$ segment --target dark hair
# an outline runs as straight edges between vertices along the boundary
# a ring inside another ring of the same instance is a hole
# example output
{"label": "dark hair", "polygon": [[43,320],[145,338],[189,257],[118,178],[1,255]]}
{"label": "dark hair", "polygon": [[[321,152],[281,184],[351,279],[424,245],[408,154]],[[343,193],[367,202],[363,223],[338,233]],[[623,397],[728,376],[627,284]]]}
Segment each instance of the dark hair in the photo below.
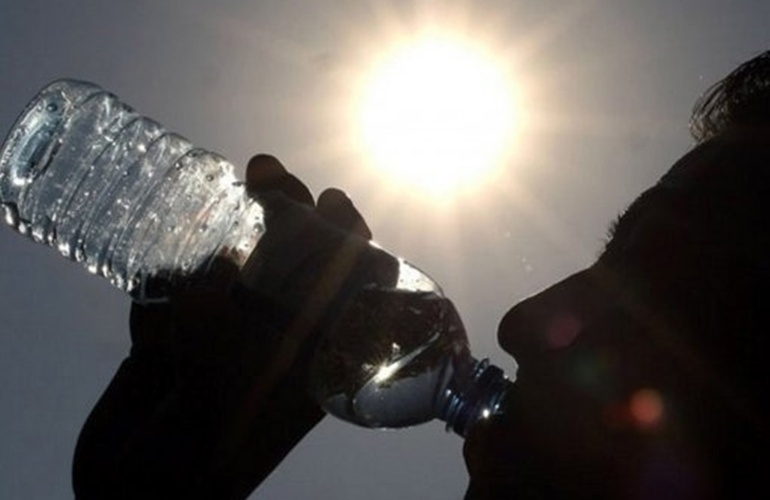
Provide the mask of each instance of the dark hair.
{"label": "dark hair", "polygon": [[770,125],[770,51],[766,51],[758,56],[742,64],[722,80],[711,87],[696,102],[691,116],[690,131],[693,137],[699,142],[703,142],[721,134],[728,130],[761,127]]}

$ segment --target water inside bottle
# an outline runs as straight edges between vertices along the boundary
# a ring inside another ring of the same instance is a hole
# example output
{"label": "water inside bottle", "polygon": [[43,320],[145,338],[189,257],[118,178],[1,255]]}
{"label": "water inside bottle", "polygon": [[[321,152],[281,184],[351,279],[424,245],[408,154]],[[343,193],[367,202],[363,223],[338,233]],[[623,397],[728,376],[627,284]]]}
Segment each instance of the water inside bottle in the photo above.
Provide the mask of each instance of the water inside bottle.
{"label": "water inside bottle", "polygon": [[442,397],[442,391],[455,369],[454,362],[468,354],[467,336],[459,316],[450,302],[435,291],[418,291],[393,288],[367,288],[350,301],[320,343],[314,359],[313,374],[314,391],[325,410],[345,420],[367,427],[403,427],[428,421],[436,417],[436,404]]}

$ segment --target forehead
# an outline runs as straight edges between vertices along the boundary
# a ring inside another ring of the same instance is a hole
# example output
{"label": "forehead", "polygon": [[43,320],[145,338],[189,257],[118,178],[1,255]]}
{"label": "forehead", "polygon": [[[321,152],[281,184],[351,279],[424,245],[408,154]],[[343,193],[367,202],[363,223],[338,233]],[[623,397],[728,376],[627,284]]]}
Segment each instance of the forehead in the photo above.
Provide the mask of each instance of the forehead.
{"label": "forehead", "polygon": [[700,145],[681,158],[657,184],[643,193],[614,223],[610,230],[610,238],[602,257],[610,259],[640,243],[664,239],[659,244],[674,252],[686,242],[688,237],[698,238],[700,242],[720,240],[736,243],[740,241],[753,240],[758,232],[767,233],[767,202],[770,196],[770,147],[766,142],[715,139]]}

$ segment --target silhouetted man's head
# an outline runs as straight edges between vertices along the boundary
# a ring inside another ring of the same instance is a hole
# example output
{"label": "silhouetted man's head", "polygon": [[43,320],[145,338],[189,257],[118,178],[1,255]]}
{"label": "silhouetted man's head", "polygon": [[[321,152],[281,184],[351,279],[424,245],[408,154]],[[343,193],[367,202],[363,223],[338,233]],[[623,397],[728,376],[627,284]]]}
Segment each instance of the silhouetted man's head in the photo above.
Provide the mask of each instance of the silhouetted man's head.
{"label": "silhouetted man's head", "polygon": [[770,51],[767,51],[744,63],[711,88],[696,102],[690,122],[690,132],[699,143],[726,133],[741,132],[753,134],[761,133],[766,135],[770,120]]}
{"label": "silhouetted man's head", "polygon": [[713,88],[695,106],[691,128],[698,145],[675,164],[659,183],[641,195],[613,225],[610,240],[596,264],[511,308],[499,327],[499,343],[518,360],[520,367],[506,422],[490,423],[491,433],[479,432],[479,440],[494,448],[504,434],[510,442],[502,460],[511,464],[505,472],[521,489],[589,497],[654,498],[693,498],[735,496],[761,480],[763,459],[768,453],[768,400],[765,395],[770,377],[768,341],[770,284],[770,120],[770,51],[746,63]]}

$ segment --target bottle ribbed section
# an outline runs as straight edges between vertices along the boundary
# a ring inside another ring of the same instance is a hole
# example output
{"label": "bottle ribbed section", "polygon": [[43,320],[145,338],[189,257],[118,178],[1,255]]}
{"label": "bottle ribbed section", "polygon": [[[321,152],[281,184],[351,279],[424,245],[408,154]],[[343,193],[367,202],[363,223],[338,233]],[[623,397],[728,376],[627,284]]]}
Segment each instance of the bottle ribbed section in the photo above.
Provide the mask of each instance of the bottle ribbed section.
{"label": "bottle ribbed section", "polygon": [[[82,263],[90,272],[103,276],[141,301],[163,299],[166,292],[191,274],[205,268],[214,257],[224,256],[239,265],[246,260],[264,230],[264,215],[261,206],[246,196],[245,189],[236,179],[232,165],[219,155],[194,147],[187,139],[166,130],[156,122],[140,115],[113,95],[90,83],[72,80],[60,80],[49,85],[38,94],[19,117],[0,153],[0,198],[7,222],[23,234],[57,249],[67,258]],[[165,285],[150,292],[144,285],[157,275],[162,275]]]}

